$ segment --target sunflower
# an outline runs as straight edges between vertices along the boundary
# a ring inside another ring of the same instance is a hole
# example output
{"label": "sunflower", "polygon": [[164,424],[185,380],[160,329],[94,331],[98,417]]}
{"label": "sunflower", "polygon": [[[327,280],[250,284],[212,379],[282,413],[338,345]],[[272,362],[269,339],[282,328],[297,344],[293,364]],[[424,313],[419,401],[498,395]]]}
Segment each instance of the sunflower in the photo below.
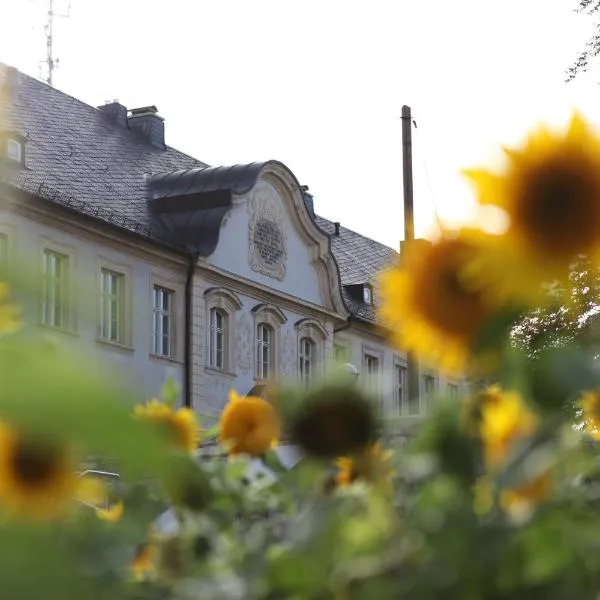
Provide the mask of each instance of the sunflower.
{"label": "sunflower", "polygon": [[147,405],[137,405],[135,408],[135,416],[141,419],[149,421],[159,425],[168,436],[170,440],[176,448],[192,453],[196,450],[200,440],[200,428],[196,414],[192,409],[188,408],[173,409],[170,405],[162,402],[156,399],[152,399]]}
{"label": "sunflower", "polygon": [[582,409],[586,433],[592,438],[597,441],[600,441],[600,389],[596,389],[596,390],[584,392],[579,403],[580,408]]}
{"label": "sunflower", "polygon": [[575,113],[566,132],[554,133],[543,127],[531,134],[521,148],[506,150],[507,166],[502,174],[479,169],[464,172],[474,183],[480,204],[492,204],[505,211],[510,220],[507,231],[497,238],[496,250],[481,265],[480,272],[500,273],[504,290],[531,301],[539,301],[545,297],[542,284],[556,282],[567,283],[570,266],[578,256],[585,255],[596,264],[600,263],[600,147],[600,137],[593,132],[580,115]]}
{"label": "sunflower", "polygon": [[376,433],[376,422],[370,402],[354,387],[342,386],[329,384],[319,389],[315,389],[307,395],[291,421],[291,434],[293,443],[297,444],[309,455],[323,459],[334,459],[338,457],[362,452],[372,443]]}
{"label": "sunflower", "polygon": [[[513,516],[518,516],[525,514],[550,496],[552,488],[552,478],[549,471],[545,471],[513,487],[502,490],[499,496],[499,504],[502,509]],[[476,513],[482,516],[488,513],[493,508],[495,485],[488,476],[483,476],[478,480],[473,489],[474,499],[474,508]]]}
{"label": "sunflower", "polygon": [[[382,302],[380,314],[393,330],[393,342],[401,349],[415,352],[418,356],[450,373],[461,373],[469,366],[470,352],[484,323],[492,314],[486,293],[465,277],[465,273],[476,256],[479,249],[475,237],[463,231],[453,237],[446,233],[435,243],[409,246],[400,264],[384,271],[380,278]],[[484,357],[479,357],[478,363],[471,362],[483,367]]]}
{"label": "sunflower", "polygon": [[375,481],[387,475],[385,467],[385,464],[393,454],[392,451],[383,451],[381,445],[377,443],[366,448],[360,455],[352,457],[343,457],[339,458],[335,461],[338,471],[336,478],[336,482],[338,486],[347,486],[358,480],[369,481]]}
{"label": "sunflower", "polygon": [[107,508],[100,508],[96,509],[96,514],[98,518],[104,521],[111,523],[115,523],[119,521],[122,517],[124,511],[124,507],[123,502],[119,501],[114,503]]}
{"label": "sunflower", "polygon": [[226,446],[230,455],[245,454],[252,456],[262,456],[279,441],[281,430],[280,420],[273,406],[261,398],[250,396],[239,396],[234,389],[229,392],[229,401],[223,411],[220,421],[220,434],[219,439],[220,443]]}
{"label": "sunflower", "polygon": [[500,504],[503,509],[513,514],[517,515],[530,510],[544,500],[550,497],[552,488],[552,478],[549,472],[546,471],[512,488],[503,491],[500,496]]}
{"label": "sunflower", "polygon": [[145,542],[138,547],[138,548],[134,558],[130,565],[130,569],[132,572],[135,579],[139,581],[145,579],[154,572],[156,565],[156,557],[157,551],[154,542]]}
{"label": "sunflower", "polygon": [[65,444],[36,435],[22,433],[5,423],[0,423],[0,503],[7,511],[16,515],[36,519],[46,519],[58,516],[65,507],[66,503],[77,495],[79,480],[76,473],[77,462],[73,453]]}
{"label": "sunflower", "polygon": [[495,468],[501,466],[514,448],[516,444],[530,436],[536,431],[538,423],[537,417],[527,406],[517,392],[501,390],[497,388],[488,394],[488,400],[482,405],[480,433],[484,449],[484,458],[488,468]]}
{"label": "sunflower", "polygon": [[0,334],[8,334],[19,330],[22,324],[19,318],[20,316],[21,310],[18,306],[8,303],[10,292],[9,286],[5,282],[0,282]]}

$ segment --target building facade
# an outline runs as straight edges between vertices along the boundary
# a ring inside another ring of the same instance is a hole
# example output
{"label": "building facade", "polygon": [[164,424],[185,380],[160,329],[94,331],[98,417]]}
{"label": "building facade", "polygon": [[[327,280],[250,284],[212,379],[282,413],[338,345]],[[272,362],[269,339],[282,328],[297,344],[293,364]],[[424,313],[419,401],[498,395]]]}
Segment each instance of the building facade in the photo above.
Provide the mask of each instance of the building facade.
{"label": "building facade", "polygon": [[29,265],[40,284],[39,292],[23,298],[29,330],[89,356],[127,384],[139,400],[155,394],[167,378],[173,377],[182,388],[182,400],[210,420],[217,418],[231,387],[244,394],[256,386],[282,380],[308,385],[319,380],[334,361],[352,364],[384,416],[411,422],[424,415],[435,393],[460,394],[465,383],[422,368],[420,398],[407,398],[406,356],[389,346],[387,330],[377,317],[375,280],[379,271],[399,258],[394,250],[317,215],[312,197],[287,167],[278,161],[221,167],[209,166],[164,144],[165,123],[153,106],[130,110],[116,102],[95,108],[4,65],[0,69],[0,152],[2,179],[0,190],[0,258],[5,265]]}

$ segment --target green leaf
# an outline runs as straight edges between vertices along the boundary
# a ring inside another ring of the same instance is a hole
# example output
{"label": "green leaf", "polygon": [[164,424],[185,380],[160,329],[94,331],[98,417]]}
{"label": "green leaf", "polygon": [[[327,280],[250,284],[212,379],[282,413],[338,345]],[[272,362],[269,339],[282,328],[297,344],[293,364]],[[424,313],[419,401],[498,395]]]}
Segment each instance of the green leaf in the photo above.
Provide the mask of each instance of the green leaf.
{"label": "green leaf", "polygon": [[161,398],[168,404],[172,406],[176,406],[178,402],[180,393],[180,389],[177,383],[173,377],[169,377],[165,382],[161,391]]}

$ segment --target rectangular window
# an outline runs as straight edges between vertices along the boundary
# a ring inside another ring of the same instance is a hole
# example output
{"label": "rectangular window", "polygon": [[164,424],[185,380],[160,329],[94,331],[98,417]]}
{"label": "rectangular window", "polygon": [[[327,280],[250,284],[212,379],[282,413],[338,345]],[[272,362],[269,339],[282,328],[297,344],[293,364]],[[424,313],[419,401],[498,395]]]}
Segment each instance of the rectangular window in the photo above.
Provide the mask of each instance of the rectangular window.
{"label": "rectangular window", "polygon": [[226,352],[225,354],[226,340],[227,316],[223,310],[214,307],[210,312],[209,335],[209,366],[221,370],[225,369],[225,362]]}
{"label": "rectangular window", "polygon": [[455,384],[448,384],[447,388],[448,390],[448,395],[453,398],[457,398],[459,395],[459,386]]}
{"label": "rectangular window", "polygon": [[167,357],[172,355],[173,351],[173,317],[172,313],[173,307],[173,299],[174,295],[173,291],[159,286],[154,286],[153,291],[153,354]]}
{"label": "rectangular window", "polygon": [[106,268],[102,268],[100,272],[99,290],[100,294],[99,311],[99,335],[100,339],[117,343],[124,343],[125,307],[125,276],[121,273]]}
{"label": "rectangular window", "polygon": [[395,405],[396,409],[395,411],[397,415],[402,415],[407,413],[407,390],[406,386],[407,382],[406,375],[407,371],[406,367],[400,365],[396,365],[395,370]]}
{"label": "rectangular window", "polygon": [[14,139],[7,139],[7,154],[8,158],[17,162],[22,162],[22,144],[18,141]]}
{"label": "rectangular window", "polygon": [[43,324],[58,328],[68,328],[69,322],[69,256],[45,248],[43,255],[42,312],[41,318]]}
{"label": "rectangular window", "polygon": [[259,379],[266,379],[271,376],[273,352],[273,330],[269,325],[261,323],[257,328],[256,353],[256,377]]}
{"label": "rectangular window", "polygon": [[436,384],[435,377],[430,375],[423,375],[424,399],[424,407],[426,410],[428,406],[429,407],[435,392],[435,388]]}
{"label": "rectangular window", "polygon": [[314,343],[310,338],[302,338],[300,341],[299,356],[299,373],[300,379],[307,387],[311,383],[313,376],[315,354]]}
{"label": "rectangular window", "polygon": [[366,354],[365,357],[365,369],[367,388],[370,394],[375,395],[379,394],[379,361],[378,357]]}

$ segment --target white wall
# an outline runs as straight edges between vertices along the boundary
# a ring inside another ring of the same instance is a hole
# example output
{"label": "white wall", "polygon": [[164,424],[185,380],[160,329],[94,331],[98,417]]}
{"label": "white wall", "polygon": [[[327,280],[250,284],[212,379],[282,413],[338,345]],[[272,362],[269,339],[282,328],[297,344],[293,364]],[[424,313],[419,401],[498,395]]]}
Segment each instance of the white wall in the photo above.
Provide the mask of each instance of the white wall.
{"label": "white wall", "polygon": [[[166,379],[171,376],[182,386],[183,368],[183,323],[185,270],[175,268],[167,262],[161,265],[149,255],[145,257],[140,243],[135,253],[129,252],[124,244],[121,250],[115,242],[103,243],[101,237],[77,232],[77,219],[71,219],[71,232],[53,225],[50,217],[44,222],[2,210],[0,214],[0,232],[9,235],[10,244],[8,261],[11,266],[31,265],[33,269],[39,269],[44,246],[68,254],[73,284],[73,296],[76,306],[76,322],[71,332],[45,326],[40,323],[39,298],[21,295],[25,310],[26,332],[42,335],[51,343],[60,345],[77,353],[87,355],[91,368],[106,369],[113,380],[120,380],[131,389],[132,396],[138,401],[158,393]],[[126,344],[121,346],[108,344],[97,340],[97,321],[96,317],[98,281],[98,273],[101,262],[126,273],[130,302],[126,319],[130,328],[130,334]],[[151,291],[154,281],[175,290],[177,354],[174,360],[152,357],[152,308]]]}
{"label": "white wall", "polygon": [[377,409],[384,418],[401,419],[402,424],[409,425],[416,422],[428,412],[428,404],[425,392],[424,381],[424,375],[432,375],[435,380],[435,396],[448,396],[448,384],[457,385],[459,395],[466,393],[467,389],[466,379],[459,377],[450,377],[439,371],[428,367],[423,364],[419,365],[419,380],[421,413],[419,417],[410,417],[403,415],[400,406],[397,381],[396,366],[406,367],[407,363],[406,354],[391,347],[384,339],[368,332],[364,328],[353,325],[348,328],[335,334],[334,344],[346,348],[349,362],[359,370],[359,380],[360,385],[365,385],[365,353],[378,357],[380,366],[380,390],[374,399]]}
{"label": "white wall", "polygon": [[[310,250],[294,227],[282,199],[275,188],[269,182],[259,181],[251,192],[236,199],[236,203],[225,218],[216,250],[208,259],[211,264],[226,271],[286,293],[317,305],[323,305],[324,301],[321,296],[316,269],[311,263]],[[284,236],[287,259],[284,277],[280,280],[252,269],[249,260],[249,229],[252,216],[261,211],[280,226]]]}
{"label": "white wall", "polygon": [[[311,318],[317,320],[328,334],[323,341],[318,343],[318,361],[317,368],[323,373],[332,353],[333,323],[322,315],[300,305],[296,308],[282,307],[274,297],[270,301],[235,290],[234,282],[230,285],[222,286],[235,292],[243,307],[233,314],[234,324],[230,319],[229,327],[233,326],[235,331],[232,361],[225,372],[208,367],[208,309],[204,310],[204,324],[199,330],[199,337],[193,344],[200,347],[200,358],[202,371],[201,384],[202,391],[194,407],[210,421],[210,417],[217,417],[227,401],[230,388],[234,389],[240,394],[247,394],[255,384],[260,382],[255,376],[255,360],[256,320],[252,309],[259,305],[266,304],[279,307],[286,320],[278,329],[277,367],[278,365],[278,381],[298,383],[298,348],[299,336],[296,324],[302,319]],[[202,294],[208,289],[216,286],[206,279],[198,283],[197,294]]]}

